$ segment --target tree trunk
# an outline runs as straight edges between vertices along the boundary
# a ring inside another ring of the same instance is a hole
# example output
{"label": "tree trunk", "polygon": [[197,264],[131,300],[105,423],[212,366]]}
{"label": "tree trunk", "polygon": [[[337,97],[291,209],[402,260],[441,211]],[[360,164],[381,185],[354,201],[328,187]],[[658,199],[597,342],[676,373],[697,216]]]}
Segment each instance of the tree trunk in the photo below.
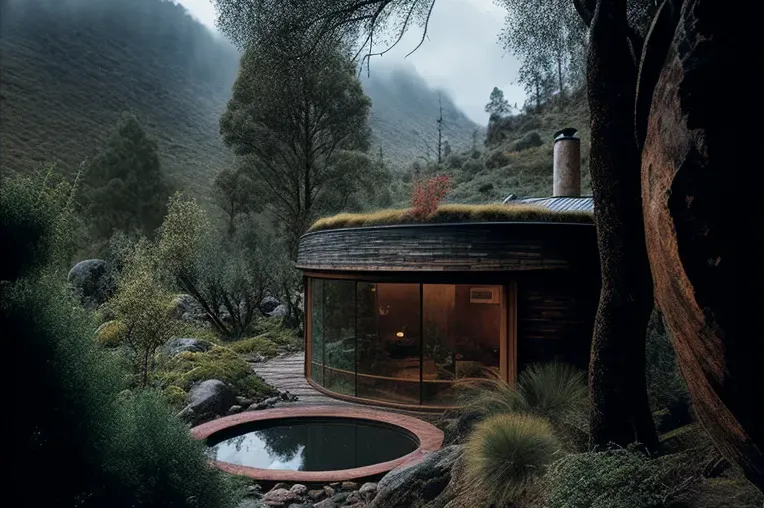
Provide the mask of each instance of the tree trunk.
{"label": "tree trunk", "polygon": [[634,137],[634,104],[637,74],[626,35],[626,0],[599,0],[591,25],[587,75],[587,89],[591,118],[590,168],[595,207],[594,212],[601,267],[602,288],[595,322],[589,372],[589,384],[591,400],[590,427],[591,446],[626,445],[638,440],[649,449],[657,449],[658,442],[648,403],[645,378],[646,329],[652,307],[652,285],[644,237],[641,203],[640,176],[640,155]]}
{"label": "tree trunk", "polygon": [[764,492],[764,413],[762,407],[764,342],[761,338],[760,278],[753,275],[764,257],[760,233],[760,201],[746,194],[746,180],[757,171],[749,162],[760,157],[756,132],[748,139],[737,129],[762,116],[761,100],[752,95],[742,109],[726,100],[740,95],[741,84],[751,83],[748,73],[758,47],[752,40],[757,31],[741,26],[747,21],[738,9],[709,0],[687,0],[652,96],[642,163],[646,236],[657,300],[674,343],[680,368],[689,387],[695,413],[725,458],[741,466],[748,479]]}
{"label": "tree trunk", "polygon": [[559,96],[561,100],[564,96],[563,86],[562,69],[562,59],[560,55],[558,53],[557,60],[558,76],[559,92]]}

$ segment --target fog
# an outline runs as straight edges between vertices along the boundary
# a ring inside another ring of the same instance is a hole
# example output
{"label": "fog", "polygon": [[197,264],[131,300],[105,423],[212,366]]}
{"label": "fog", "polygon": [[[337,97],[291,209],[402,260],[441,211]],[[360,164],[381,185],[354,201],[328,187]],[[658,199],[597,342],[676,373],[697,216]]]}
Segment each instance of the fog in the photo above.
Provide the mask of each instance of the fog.
{"label": "fog", "polygon": [[[519,66],[517,59],[505,52],[498,43],[498,35],[504,25],[505,11],[490,0],[438,0],[431,17],[427,40],[415,53],[406,58],[406,54],[416,47],[421,37],[421,29],[415,27],[407,33],[398,46],[383,57],[374,58],[371,63],[371,73],[378,67],[389,68],[401,64],[412,65],[431,87],[441,89],[448,93],[458,107],[474,121],[482,125],[486,124],[488,116],[483,109],[494,86],[500,87],[511,104],[523,105],[525,95],[521,87],[514,84]],[[189,10],[192,15],[214,30],[215,10],[210,0],[176,0]]]}

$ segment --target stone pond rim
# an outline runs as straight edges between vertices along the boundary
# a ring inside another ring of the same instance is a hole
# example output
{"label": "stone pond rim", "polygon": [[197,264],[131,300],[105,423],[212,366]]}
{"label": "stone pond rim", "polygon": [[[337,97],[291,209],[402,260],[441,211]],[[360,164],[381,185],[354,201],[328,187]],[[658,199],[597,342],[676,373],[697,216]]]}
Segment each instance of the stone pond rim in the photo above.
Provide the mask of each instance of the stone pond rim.
{"label": "stone pond rim", "polygon": [[272,422],[276,424],[285,419],[298,419],[302,417],[314,417],[372,421],[385,423],[399,428],[415,437],[419,445],[413,452],[396,459],[363,467],[333,471],[310,471],[272,470],[239,465],[220,461],[212,461],[216,467],[231,474],[243,475],[256,480],[265,481],[307,483],[325,483],[348,480],[358,480],[382,475],[402,465],[412,465],[420,462],[430,454],[439,450],[443,444],[444,436],[443,432],[431,424],[413,417],[401,414],[356,407],[326,406],[280,408],[261,411],[251,411],[217,419],[192,428],[191,433],[194,438],[205,441],[217,433],[253,422]]}

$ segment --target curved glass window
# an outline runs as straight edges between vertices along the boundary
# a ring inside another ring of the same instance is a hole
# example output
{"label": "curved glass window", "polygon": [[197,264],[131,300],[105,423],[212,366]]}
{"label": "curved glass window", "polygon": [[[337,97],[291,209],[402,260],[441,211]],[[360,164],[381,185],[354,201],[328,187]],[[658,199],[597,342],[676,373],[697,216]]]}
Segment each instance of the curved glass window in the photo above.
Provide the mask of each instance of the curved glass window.
{"label": "curved glass window", "polygon": [[502,286],[479,286],[464,284],[379,283],[347,280],[310,278],[309,282],[310,300],[310,325],[308,334],[310,361],[310,379],[332,392],[361,398],[408,405],[455,406],[452,384],[458,379],[496,376],[501,372],[503,293]]}

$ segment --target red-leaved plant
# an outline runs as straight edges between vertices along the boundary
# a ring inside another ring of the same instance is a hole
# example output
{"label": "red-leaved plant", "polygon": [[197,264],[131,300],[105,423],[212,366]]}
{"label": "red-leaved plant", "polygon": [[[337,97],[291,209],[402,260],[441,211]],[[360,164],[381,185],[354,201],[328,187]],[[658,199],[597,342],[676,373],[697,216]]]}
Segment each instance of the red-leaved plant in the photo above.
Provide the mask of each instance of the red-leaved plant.
{"label": "red-leaved plant", "polygon": [[418,217],[426,217],[434,213],[440,203],[450,189],[451,184],[449,176],[443,175],[415,181],[411,201],[413,210],[413,214]]}

